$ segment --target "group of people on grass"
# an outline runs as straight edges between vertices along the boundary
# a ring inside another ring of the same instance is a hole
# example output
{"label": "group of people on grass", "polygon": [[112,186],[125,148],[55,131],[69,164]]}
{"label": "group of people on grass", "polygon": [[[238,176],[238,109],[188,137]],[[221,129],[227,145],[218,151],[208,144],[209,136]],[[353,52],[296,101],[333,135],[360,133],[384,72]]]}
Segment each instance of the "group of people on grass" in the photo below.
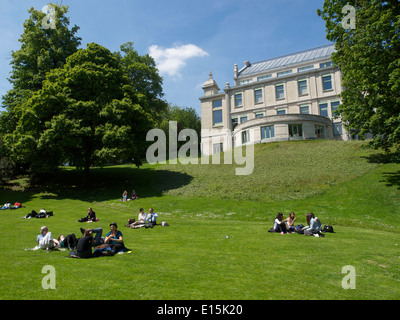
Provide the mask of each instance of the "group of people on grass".
{"label": "group of people on grass", "polygon": [[158,214],[154,212],[154,209],[152,208],[149,209],[149,213],[146,215],[143,208],[140,208],[137,222],[135,219],[129,219],[127,224],[126,227],[130,227],[131,229],[135,229],[144,227],[149,228],[153,228],[155,224],[156,226],[156,221],[158,217]]}
{"label": "group of people on grass", "polygon": [[14,203],[14,205],[11,204],[13,203],[7,202],[3,204],[0,208],[0,210],[5,210],[9,209],[13,210],[14,209],[23,208],[22,204],[18,202]]}
{"label": "group of people on grass", "polygon": [[296,218],[294,212],[291,212],[285,220],[283,213],[279,212],[274,221],[274,225],[270,232],[275,232],[283,234],[297,233],[307,235],[317,236],[321,236],[322,226],[321,222],[318,217],[315,216],[314,213],[308,213],[306,216],[307,226],[299,225],[295,225]]}
{"label": "group of people on grass", "polygon": [[131,194],[131,196],[132,197],[128,198],[128,194],[127,190],[124,190],[123,194],[122,195],[122,201],[125,202],[137,199],[140,199],[137,194],[134,188]]}
{"label": "group of people on grass", "polygon": [[[70,250],[69,257],[74,258],[89,258],[103,256],[110,256],[118,253],[129,252],[130,250],[126,248],[123,239],[123,233],[119,230],[116,222],[113,222],[109,225],[110,229],[105,238],[102,237],[103,229],[101,228],[88,229],[80,228],[82,235],[79,239],[75,234],[61,235],[56,239],[53,236],[52,232],[50,232],[47,226],[43,226],[40,230],[40,233],[37,237],[37,245],[36,249],[43,249],[49,252],[50,250],[64,248]],[[129,218],[127,226],[133,229],[144,227],[149,228],[153,228],[157,223],[158,214],[154,212],[154,208],[150,208],[147,217],[142,207],[140,209],[138,221]],[[88,208],[88,217],[97,221],[95,214],[92,208]]]}
{"label": "group of people on grass", "polygon": [[102,228],[88,229],[79,228],[82,234],[81,238],[77,238],[75,234],[61,235],[56,239],[53,236],[52,231],[51,233],[46,225],[40,228],[40,233],[37,237],[37,248],[46,250],[47,253],[51,250],[63,248],[70,250],[69,256],[72,258],[88,258],[106,255],[113,255],[119,252],[129,251],[124,244],[122,232],[118,230],[117,222],[112,222],[110,225],[110,230],[104,239],[102,236],[103,230]]}

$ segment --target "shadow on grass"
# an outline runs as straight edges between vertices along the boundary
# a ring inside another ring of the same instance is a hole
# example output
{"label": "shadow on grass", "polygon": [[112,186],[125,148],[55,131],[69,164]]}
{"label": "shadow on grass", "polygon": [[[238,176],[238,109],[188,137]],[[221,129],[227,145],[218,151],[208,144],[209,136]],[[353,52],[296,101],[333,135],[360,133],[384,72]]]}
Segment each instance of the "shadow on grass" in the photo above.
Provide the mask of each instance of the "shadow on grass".
{"label": "shadow on grass", "polygon": [[[378,154],[373,154],[367,157],[362,157],[366,159],[367,159],[369,163],[386,164],[392,163],[396,164],[400,164],[400,154],[398,153],[376,153]],[[384,172],[383,175],[384,179],[382,182],[386,183],[387,188],[388,187],[393,187],[397,186],[400,191],[400,171],[396,171],[398,172]]]}
{"label": "shadow on grass", "polygon": [[384,177],[385,177],[385,181],[382,182],[386,182],[386,186],[390,187],[394,187],[397,186],[397,187],[400,191],[400,171],[396,171],[398,172],[387,172],[383,173]]}
{"label": "shadow on grass", "polygon": [[122,193],[126,190],[130,196],[134,188],[139,198],[154,197],[160,197],[166,191],[184,186],[190,183],[193,178],[189,175],[182,173],[163,170],[155,170],[152,168],[140,168],[124,166],[114,166],[116,167],[94,168],[91,169],[89,181],[83,183],[83,173],[78,170],[70,168],[62,168],[57,176],[40,185],[33,185],[23,191],[1,190],[0,195],[13,198],[6,201],[18,201],[22,203],[30,200],[34,195],[38,196],[42,199],[53,199],[57,200],[68,199],[79,200],[91,202],[95,201],[100,202],[114,200],[118,200],[122,198]]}
{"label": "shadow on grass", "polygon": [[398,153],[377,153],[368,156],[360,157],[366,159],[370,163],[382,164],[389,163],[400,163],[400,154]]}

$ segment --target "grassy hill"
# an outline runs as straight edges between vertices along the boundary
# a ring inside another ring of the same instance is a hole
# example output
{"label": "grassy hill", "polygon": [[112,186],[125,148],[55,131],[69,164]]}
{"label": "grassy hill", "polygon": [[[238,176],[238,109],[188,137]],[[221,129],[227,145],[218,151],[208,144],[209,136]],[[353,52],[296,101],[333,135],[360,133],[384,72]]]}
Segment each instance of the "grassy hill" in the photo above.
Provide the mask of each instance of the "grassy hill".
{"label": "grassy hill", "polygon": [[[0,299],[266,299],[400,299],[398,285],[400,278],[398,249],[400,242],[400,164],[381,161],[385,159],[375,151],[362,148],[361,142],[302,141],[256,145],[254,173],[248,176],[235,176],[236,165],[145,165],[140,168],[128,165],[92,169],[92,176],[89,186],[81,185],[81,173],[73,168],[63,168],[57,178],[45,185],[31,186],[23,176],[0,189],[0,202],[22,202],[26,208],[0,211],[0,222],[4,230],[0,244],[0,286],[9,290],[0,293]],[[112,221],[117,222],[132,253],[119,256],[85,260],[67,259],[68,252],[24,251],[35,246],[35,240],[41,226],[46,224],[54,235],[73,233],[79,235],[79,227],[101,227],[107,232]],[[295,211],[299,223],[305,224],[305,215],[312,211],[326,224],[332,224],[337,232],[321,238],[308,237],[295,234],[285,235],[267,233],[278,211],[286,214]],[[172,226],[133,230],[124,227],[128,218],[136,217],[141,206],[147,211],[152,206],[159,215],[159,221],[167,221]],[[41,282],[44,275],[40,272],[45,265],[53,265],[57,272],[57,290],[43,290]],[[357,290],[344,290],[341,285],[343,277],[342,268],[347,265],[355,266],[357,274]],[[26,213],[43,208],[54,211],[54,216],[48,219],[21,219]],[[100,221],[92,224],[81,224],[76,221],[85,215],[89,206],[93,207]],[[131,192],[134,187],[141,199],[129,202],[120,202],[123,190]],[[282,285],[282,278],[297,284],[289,288]],[[148,269],[154,275],[149,278]]]}

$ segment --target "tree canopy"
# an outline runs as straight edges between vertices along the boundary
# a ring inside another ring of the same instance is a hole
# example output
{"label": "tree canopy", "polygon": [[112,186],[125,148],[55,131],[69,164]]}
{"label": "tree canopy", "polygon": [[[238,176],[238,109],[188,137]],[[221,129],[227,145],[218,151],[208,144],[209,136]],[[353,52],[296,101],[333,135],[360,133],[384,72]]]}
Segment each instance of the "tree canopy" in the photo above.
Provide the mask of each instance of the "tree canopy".
{"label": "tree canopy", "polygon": [[[338,110],[338,112],[347,128],[353,134],[364,137],[369,133],[373,136],[371,146],[383,149],[388,152],[394,146],[398,153],[400,149],[400,2],[396,0],[381,1],[377,0],[325,0],[322,10],[316,12],[326,21],[327,39],[336,42],[336,51],[332,57],[335,64],[341,69],[343,82],[342,103]],[[353,5],[355,15],[349,18],[354,20],[355,24],[354,28],[345,28],[349,12],[343,9],[346,5]]]}
{"label": "tree canopy", "polygon": [[10,63],[12,67],[11,74],[9,80],[13,87],[3,98],[3,106],[9,111],[13,111],[13,108],[24,102],[32,93],[42,88],[42,84],[47,72],[55,68],[62,67],[68,57],[78,50],[81,38],[75,36],[80,27],[75,26],[69,28],[70,21],[67,16],[68,6],[62,6],[52,5],[55,11],[55,28],[49,28],[45,29],[42,22],[46,14],[33,8],[29,9],[30,16],[24,23],[24,30],[19,40],[22,43],[20,49],[11,53],[12,59]]}
{"label": "tree canopy", "polygon": [[63,163],[68,162],[84,169],[87,174],[91,165],[101,165],[122,159],[134,158],[139,166],[140,154],[144,153],[146,132],[151,129],[151,118],[140,105],[140,99],[130,81],[126,76],[115,56],[107,49],[97,44],[92,43],[68,57],[64,66],[50,71],[43,82],[42,89],[34,93],[25,105],[17,126],[13,133],[4,135],[5,144],[11,152],[12,158],[19,162],[25,162],[30,163],[33,172],[42,174],[50,172]]}
{"label": "tree canopy", "polygon": [[145,96],[143,108],[152,113],[154,119],[159,123],[162,121],[162,114],[168,109],[168,103],[161,98],[164,96],[162,87],[163,83],[163,79],[159,74],[154,59],[148,54],[142,56],[133,48],[133,42],[127,42],[121,46],[121,52],[117,52],[116,55],[120,62],[123,69],[127,76],[131,81],[137,93],[141,94]]}

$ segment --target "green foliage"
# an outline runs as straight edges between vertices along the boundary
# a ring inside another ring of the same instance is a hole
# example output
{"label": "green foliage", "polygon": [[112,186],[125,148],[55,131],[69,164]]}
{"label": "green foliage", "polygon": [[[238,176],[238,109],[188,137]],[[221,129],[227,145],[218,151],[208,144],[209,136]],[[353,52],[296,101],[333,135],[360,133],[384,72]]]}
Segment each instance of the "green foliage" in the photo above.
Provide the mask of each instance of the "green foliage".
{"label": "green foliage", "polygon": [[[23,169],[28,169],[36,155],[36,146],[39,136],[40,129],[43,129],[44,123],[40,123],[34,111],[27,105],[27,101],[37,92],[42,89],[43,81],[50,70],[61,67],[65,64],[67,57],[76,52],[81,39],[75,35],[79,29],[76,25],[69,29],[69,19],[66,15],[69,7],[50,4],[55,8],[55,29],[49,28],[43,28],[42,22],[46,14],[33,8],[29,10],[30,16],[24,23],[24,30],[19,41],[22,47],[11,54],[12,58],[11,62],[12,70],[9,80],[13,87],[3,97],[2,106],[7,110],[0,114],[0,139],[4,139],[4,155],[16,166]],[[51,154],[41,153],[43,162],[40,166],[45,172],[48,167],[47,162],[53,162]]]}
{"label": "green foliage", "polygon": [[[196,131],[200,149],[201,125],[201,119],[194,108],[189,107],[185,107],[181,108],[175,105],[171,105],[169,104],[167,109],[162,113],[162,120],[159,125],[159,128],[165,132],[167,140],[167,145],[169,145],[169,121],[177,121],[177,136],[181,130],[187,129],[191,129]],[[186,143],[185,141],[177,141],[177,148],[179,149],[182,145]],[[176,136],[175,139],[179,139]]]}
{"label": "green foliage", "polygon": [[154,119],[158,122],[162,120],[162,113],[166,110],[168,105],[162,98],[164,96],[162,88],[163,80],[159,74],[154,59],[148,54],[142,56],[134,49],[132,41],[121,46],[121,51],[115,54],[120,62],[123,69],[137,93],[144,95],[145,99],[143,99],[143,107],[152,114]]}
{"label": "green foliage", "polygon": [[[383,1],[375,0],[369,1],[325,0],[322,10],[316,11],[326,21],[327,39],[336,42],[336,52],[332,57],[336,65],[341,69],[343,80],[342,104],[339,108],[340,115],[350,131],[362,137],[371,132],[374,138],[370,145],[376,148],[382,148],[388,152],[392,146],[400,150],[400,28],[400,4],[398,0]],[[355,7],[356,28],[345,30],[341,24],[346,14],[342,14],[342,9],[347,3]]]}
{"label": "green foliage", "polygon": [[13,87],[3,98],[4,107],[11,111],[22,103],[28,97],[34,92],[42,89],[42,83],[46,76],[46,73],[55,68],[58,68],[63,66],[68,56],[77,51],[81,39],[75,35],[79,29],[76,25],[69,30],[70,21],[66,15],[69,7],[50,4],[55,8],[56,19],[55,24],[55,29],[50,28],[46,29],[43,28],[42,21],[46,14],[33,8],[29,9],[30,16],[24,23],[24,31],[19,40],[21,44],[21,48],[11,54],[12,58],[11,63],[12,68],[11,75],[9,79]]}
{"label": "green foliage", "polygon": [[[27,124],[34,125],[28,131],[26,127],[19,132],[22,137],[30,136],[34,137],[36,153],[34,158],[29,160],[33,161],[34,171],[38,172],[42,168],[48,171],[49,167],[68,162],[88,171],[91,165],[103,165],[109,162],[114,162],[124,159],[132,158],[139,159],[145,148],[145,134],[151,126],[151,118],[143,109],[140,104],[140,99],[121,68],[119,62],[109,50],[97,44],[88,44],[87,49],[81,49],[69,57],[63,68],[51,70],[43,84],[43,88],[27,102],[25,115],[31,115]],[[47,154],[44,160],[41,154]]]}

